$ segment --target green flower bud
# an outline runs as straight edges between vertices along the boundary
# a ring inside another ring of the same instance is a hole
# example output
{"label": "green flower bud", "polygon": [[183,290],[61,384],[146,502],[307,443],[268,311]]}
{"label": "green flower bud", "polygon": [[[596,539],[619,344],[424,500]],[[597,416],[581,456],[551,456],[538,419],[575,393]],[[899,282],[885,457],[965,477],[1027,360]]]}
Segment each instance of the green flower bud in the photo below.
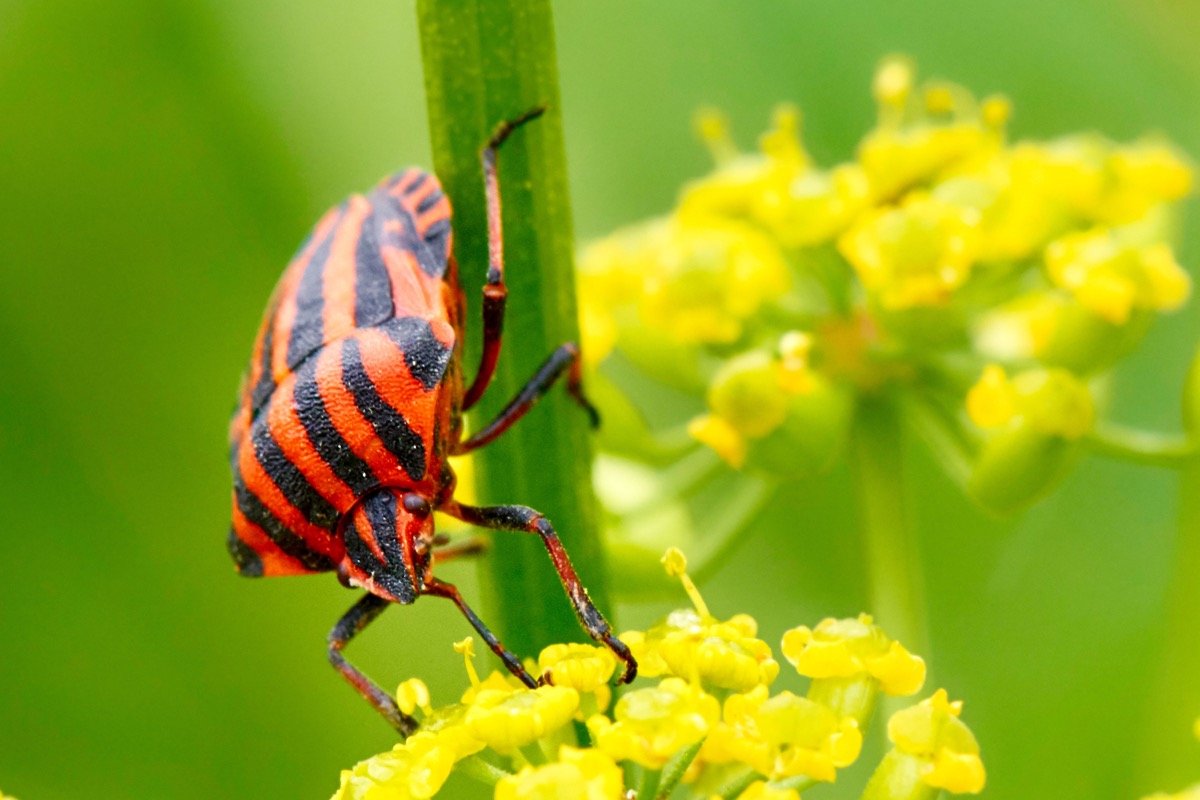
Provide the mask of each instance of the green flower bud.
{"label": "green flower bud", "polygon": [[855,395],[844,385],[836,382],[819,373],[812,373],[809,391],[788,397],[782,424],[768,436],[748,442],[747,467],[783,476],[799,476],[819,472],[829,468],[844,449],[853,416]]}
{"label": "green flower bud", "polygon": [[1063,477],[1080,448],[1080,439],[1091,429],[1094,419],[1094,408],[1086,385],[1069,372],[1059,369],[1035,369],[1024,371],[1011,380],[1000,366],[991,365],[969,392],[966,401],[969,416],[980,427],[990,429],[968,482],[968,489],[976,500],[993,511],[1007,513],[1033,502],[1048,491]]}
{"label": "green flower bud", "polygon": [[1080,448],[1080,443],[1043,433],[1026,424],[1022,424],[994,435],[985,443],[968,481],[968,491],[974,499],[989,510],[999,513],[1011,513],[1031,504],[1049,492],[1067,473]]}

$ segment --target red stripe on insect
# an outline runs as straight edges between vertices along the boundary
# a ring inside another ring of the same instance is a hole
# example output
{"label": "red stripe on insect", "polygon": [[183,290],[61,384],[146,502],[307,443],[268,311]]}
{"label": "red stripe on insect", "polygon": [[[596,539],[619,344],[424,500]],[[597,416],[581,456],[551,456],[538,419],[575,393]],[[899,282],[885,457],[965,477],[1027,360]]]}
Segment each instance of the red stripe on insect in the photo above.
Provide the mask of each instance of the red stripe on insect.
{"label": "red stripe on insect", "polygon": [[[415,168],[409,168],[396,180],[390,192],[391,195],[397,198],[403,197],[425,174],[422,170]],[[386,185],[387,181],[382,182]]]}
{"label": "red stripe on insect", "polygon": [[341,215],[341,210],[335,207],[325,214],[314,230],[310,241],[304,252],[290,264],[282,277],[278,288],[279,296],[278,308],[270,323],[273,325],[271,363],[272,374],[277,384],[288,372],[287,356],[289,343],[297,314],[297,295],[300,282],[307,267],[320,243],[328,236],[331,229]]}
{"label": "red stripe on insect", "polygon": [[260,464],[252,446],[247,443],[240,449],[238,466],[247,489],[283,524],[301,538],[312,551],[331,557],[336,562],[343,554],[343,547],[331,532],[312,524],[302,512],[291,503]]}
{"label": "red stripe on insect", "polygon": [[382,484],[386,485],[408,480],[407,474],[396,458],[380,439],[371,423],[359,411],[354,395],[343,384],[341,347],[327,347],[321,353],[317,364],[316,377],[319,392],[331,422],[354,454],[369,465]]}
{"label": "red stripe on insect", "polygon": [[[411,250],[386,247],[382,249],[382,257],[391,281],[394,308],[396,317],[413,316],[427,317],[434,315],[439,308],[441,281],[434,282],[422,271]],[[403,226],[401,222],[393,222],[385,225],[385,231]]]}
{"label": "red stripe on insect", "polygon": [[411,211],[415,217],[418,209],[423,202],[433,193],[439,191],[439,185],[437,181],[430,178],[406,195],[403,202]]}
{"label": "red stripe on insect", "polygon": [[345,214],[336,231],[322,277],[323,311],[323,340],[327,343],[341,338],[355,329],[356,283],[356,252],[364,222],[371,213],[371,203],[360,194],[350,198]]}
{"label": "red stripe on insect", "polygon": [[339,509],[349,508],[356,500],[354,490],[341,480],[316,450],[308,436],[296,410],[294,392],[296,377],[291,374],[276,390],[278,399],[269,406],[268,424],[271,435],[285,456],[305,477],[313,488],[326,500]]}
{"label": "red stripe on insect", "polygon": [[431,226],[438,222],[448,219],[450,215],[450,202],[444,195],[426,211],[418,213],[415,218],[416,229],[419,236],[424,237]]}
{"label": "red stripe on insect", "polygon": [[360,345],[360,355],[364,370],[382,400],[405,417],[406,422],[420,436],[427,454],[433,450],[433,428],[426,422],[436,420],[436,394],[426,390],[419,380],[413,376],[405,363],[404,354],[391,338],[378,329],[368,329],[360,332],[357,337]]}
{"label": "red stripe on insect", "polygon": [[248,520],[239,509],[235,499],[232,512],[232,524],[235,534],[245,544],[253,550],[263,564],[263,575],[267,577],[287,575],[308,574],[313,572],[296,559],[283,552],[263,529]]}

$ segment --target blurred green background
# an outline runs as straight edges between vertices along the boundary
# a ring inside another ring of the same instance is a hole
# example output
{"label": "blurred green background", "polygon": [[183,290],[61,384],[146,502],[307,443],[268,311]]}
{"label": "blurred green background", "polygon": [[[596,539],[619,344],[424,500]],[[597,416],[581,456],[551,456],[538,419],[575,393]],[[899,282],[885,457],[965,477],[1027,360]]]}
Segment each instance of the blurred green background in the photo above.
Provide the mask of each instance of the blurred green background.
{"label": "blurred green background", "polygon": [[[323,209],[401,164],[429,162],[412,0],[344,3],[123,0],[0,0],[0,508],[0,787],[20,798],[326,797],[340,769],[391,744],[391,732],[324,663],[324,635],[352,598],[330,577],[254,582],[236,579],[224,549],[229,508],[224,428],[265,298],[292,250]],[[1014,135],[1043,137],[1093,127],[1122,140],[1154,128],[1200,155],[1200,16],[1192,0],[1036,0],[712,3],[614,0],[603,4],[560,3],[557,24],[576,226],[581,240],[667,209],[680,183],[709,167],[689,128],[696,106],[720,105],[747,146],[779,99],[802,104],[809,146],[821,161],[844,158],[874,117],[867,86],[878,58],[894,50],[913,54],[922,71],[1014,98]],[[985,796],[1130,798],[1150,788],[1135,767],[1143,701],[1156,660],[1174,530],[1177,479],[1169,473],[1088,459],[1054,497],[1016,521],[990,520],[970,506],[917,449],[913,451],[938,681],[966,703],[991,776]],[[705,590],[717,612],[752,611],[773,643],[787,626],[862,610],[864,593],[848,476],[835,472],[787,498]],[[448,604],[427,600],[387,615],[352,651],[386,686],[417,673],[445,700],[463,678],[449,646],[467,627]],[[1118,374],[1112,417],[1153,428],[1176,431],[1179,388],[1198,326],[1194,308],[1166,320]],[[1200,232],[1193,202],[1180,261],[1193,268],[1200,257]],[[645,623],[662,608],[621,608],[622,625]],[[452,565],[445,575],[476,595],[471,566]]]}

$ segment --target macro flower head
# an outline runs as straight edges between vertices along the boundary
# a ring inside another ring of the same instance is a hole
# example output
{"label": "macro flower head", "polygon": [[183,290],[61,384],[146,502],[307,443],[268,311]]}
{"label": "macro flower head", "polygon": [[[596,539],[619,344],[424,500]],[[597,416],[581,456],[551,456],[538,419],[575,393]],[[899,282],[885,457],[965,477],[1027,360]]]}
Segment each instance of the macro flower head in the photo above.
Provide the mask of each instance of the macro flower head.
{"label": "macro flower head", "polygon": [[[773,485],[830,469],[846,457],[867,409],[887,405],[926,444],[965,494],[992,512],[1016,512],[1049,493],[1106,430],[1096,392],[1112,369],[1136,348],[1158,316],[1180,309],[1191,293],[1190,279],[1176,259],[1173,235],[1179,204],[1193,189],[1193,166],[1182,152],[1160,137],[1118,142],[1093,132],[1012,141],[1007,124],[1019,106],[997,93],[981,97],[950,81],[920,79],[911,60],[896,56],[881,63],[871,88],[877,120],[840,162],[821,163],[805,148],[800,109],[782,105],[753,152],[739,148],[719,112],[702,112],[698,127],[716,162],[713,170],[682,187],[676,206],[658,220],[629,226],[587,245],[580,262],[584,340],[597,339],[591,369],[612,422],[601,438],[602,458],[659,464],[706,449],[732,472]],[[687,541],[686,517],[699,505],[704,483],[668,482],[676,541]],[[657,517],[615,508],[615,538],[634,543]],[[628,485],[600,483],[602,500],[629,491]],[[652,408],[634,398],[654,397]]]}
{"label": "macro flower head", "polygon": [[[633,800],[645,796],[706,800],[715,794],[748,800],[798,800],[800,788],[833,780],[859,759],[873,709],[860,701],[864,692],[915,693],[924,677],[924,664],[865,616],[792,628],[783,637],[782,652],[810,682],[806,693],[770,689],[779,669],[772,647],[758,637],[758,621],[746,613],[723,619],[714,616],[689,575],[682,551],[672,548],[661,563],[689,597],[692,607],[675,610],[654,626],[621,635],[639,656],[643,670],[612,706],[591,702],[584,724],[578,724],[581,700],[598,693],[615,672],[612,655],[591,645],[560,643],[545,647],[536,661],[546,682],[532,689],[497,672],[479,679],[470,638],[454,646],[463,657],[468,686],[457,702],[439,706],[421,679],[405,679],[395,693],[398,706],[419,718],[419,729],[404,741],[343,771],[333,800],[422,800],[436,796],[454,772],[486,783],[496,800],[584,798],[588,800]],[[958,716],[962,705],[946,704],[944,692],[892,718],[893,740],[920,768],[926,784],[960,792],[966,781],[983,781],[977,744]],[[883,800],[907,800],[908,795],[884,793]]]}

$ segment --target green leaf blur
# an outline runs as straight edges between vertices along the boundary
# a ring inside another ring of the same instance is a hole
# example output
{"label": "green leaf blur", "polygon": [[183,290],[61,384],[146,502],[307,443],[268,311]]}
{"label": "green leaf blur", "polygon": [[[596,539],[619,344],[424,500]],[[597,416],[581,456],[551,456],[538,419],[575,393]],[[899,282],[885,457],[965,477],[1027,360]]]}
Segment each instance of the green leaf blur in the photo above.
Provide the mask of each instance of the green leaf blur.
{"label": "green leaf blur", "polygon": [[[391,745],[394,734],[324,663],[324,636],[351,598],[331,577],[253,582],[236,578],[223,546],[228,524],[227,414],[268,292],[294,248],[323,209],[404,163],[429,164],[413,1],[340,3],[7,0],[0,3],[0,497],[6,529],[0,537],[0,788],[23,800],[85,797],[324,797],[336,786],[338,770]],[[699,105],[722,106],[747,145],[780,99],[802,104],[808,145],[823,162],[845,156],[874,114],[866,88],[879,57],[899,50],[913,55],[923,71],[1014,99],[1013,136],[1044,136],[1092,127],[1121,140],[1158,128],[1192,155],[1200,155],[1200,18],[1185,0],[756,3],[614,2],[557,4],[558,47],[576,232],[580,241],[668,208],[680,183],[709,167],[689,127]],[[1059,796],[1124,799],[1198,777],[1184,762],[1176,775],[1142,773],[1137,741],[1152,724],[1142,703],[1158,665],[1177,506],[1174,474],[1087,458],[1052,497],[1016,520],[997,522],[972,507],[917,447],[909,449],[920,529],[937,681],[965,700],[989,770],[988,797]],[[768,509],[762,527],[704,589],[723,608],[753,612],[772,641],[790,626],[867,610],[849,475],[836,471]],[[351,651],[386,686],[419,674],[441,702],[460,682],[461,663],[449,647],[468,627],[449,604],[428,599],[390,612]],[[1194,308],[1163,320],[1117,376],[1111,418],[1173,432],[1198,317]],[[1200,228],[1192,202],[1179,260],[1190,267],[1200,256]],[[443,573],[477,598],[473,568],[452,564]],[[662,607],[622,608],[622,625],[645,625]],[[1186,726],[1179,728],[1181,751],[1200,762]]]}

